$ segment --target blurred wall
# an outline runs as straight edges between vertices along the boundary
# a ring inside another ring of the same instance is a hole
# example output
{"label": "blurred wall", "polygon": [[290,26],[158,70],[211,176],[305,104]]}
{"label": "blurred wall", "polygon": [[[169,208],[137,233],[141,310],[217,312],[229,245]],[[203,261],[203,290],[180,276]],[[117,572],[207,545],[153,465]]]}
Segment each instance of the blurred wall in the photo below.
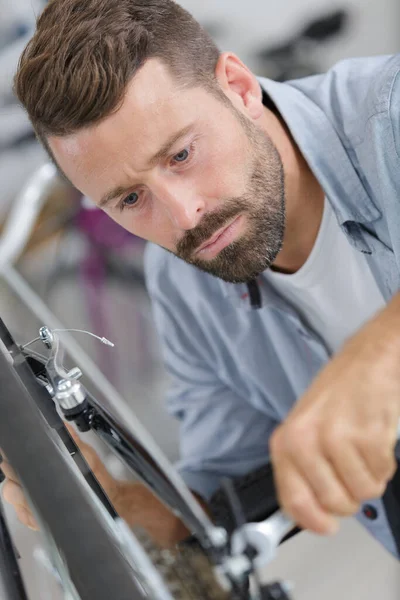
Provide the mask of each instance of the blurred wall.
{"label": "blurred wall", "polygon": [[220,31],[216,38],[223,50],[232,49],[252,68],[257,67],[253,55],[260,47],[276,43],[295,32],[304,23],[314,16],[319,16],[335,9],[348,8],[351,14],[350,28],[339,40],[332,40],[321,52],[319,56],[322,67],[326,68],[342,58],[353,56],[364,56],[389,53],[400,51],[400,0],[394,0],[225,0],[179,0],[182,5],[204,24],[213,26],[219,23]]}

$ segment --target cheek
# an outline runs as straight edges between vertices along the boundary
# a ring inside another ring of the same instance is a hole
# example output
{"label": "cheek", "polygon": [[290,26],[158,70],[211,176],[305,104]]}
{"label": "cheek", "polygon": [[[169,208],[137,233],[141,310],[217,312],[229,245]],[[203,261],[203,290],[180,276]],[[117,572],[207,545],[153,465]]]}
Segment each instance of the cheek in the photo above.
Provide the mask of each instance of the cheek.
{"label": "cheek", "polygon": [[243,139],[239,142],[236,140],[228,145],[224,139],[224,144],[219,144],[207,153],[207,159],[199,168],[196,174],[196,187],[202,190],[204,196],[218,200],[239,196],[245,192],[248,182],[248,153],[243,145]]}
{"label": "cheek", "polygon": [[134,235],[146,240],[162,246],[170,250],[174,250],[176,246],[176,242],[170,221],[163,212],[155,211],[149,211],[145,214],[138,215],[134,215],[127,210],[122,213],[118,212],[107,213],[111,218],[122,227]]}

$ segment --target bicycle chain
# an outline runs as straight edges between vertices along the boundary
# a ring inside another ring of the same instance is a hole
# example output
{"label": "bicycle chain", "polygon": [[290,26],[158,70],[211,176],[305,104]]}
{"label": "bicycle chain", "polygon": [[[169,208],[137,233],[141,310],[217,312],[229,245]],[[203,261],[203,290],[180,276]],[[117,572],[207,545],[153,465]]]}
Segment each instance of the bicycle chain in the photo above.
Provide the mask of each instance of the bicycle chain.
{"label": "bicycle chain", "polygon": [[174,600],[232,600],[231,594],[222,588],[216,577],[212,564],[205,554],[197,548],[183,547],[176,549],[164,549],[157,546],[145,531],[134,529],[135,535],[155,567],[163,579],[166,586]]}

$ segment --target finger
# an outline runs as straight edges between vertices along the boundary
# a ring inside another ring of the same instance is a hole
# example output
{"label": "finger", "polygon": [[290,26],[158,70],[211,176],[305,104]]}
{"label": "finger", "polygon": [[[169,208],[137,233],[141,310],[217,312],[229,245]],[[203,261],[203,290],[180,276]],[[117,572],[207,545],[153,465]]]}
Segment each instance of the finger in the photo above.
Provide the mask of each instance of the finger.
{"label": "finger", "polygon": [[336,446],[334,453],[332,448],[328,447],[327,456],[332,463],[341,480],[343,481],[353,497],[360,503],[369,499],[381,497],[386,489],[386,482],[378,482],[374,477],[365,461],[357,449],[353,445],[347,444],[343,442]]}
{"label": "finger", "polygon": [[282,460],[274,463],[274,474],[278,495],[279,503],[285,513],[289,515],[300,527],[311,530],[319,534],[332,534],[336,532],[338,528],[337,520],[329,512],[325,510],[318,501],[312,489],[299,471],[288,461]]}
{"label": "finger", "polygon": [[385,456],[381,451],[380,455],[374,456],[370,450],[364,450],[360,447],[360,454],[373,478],[379,483],[388,483],[393,477],[397,469],[397,463],[393,452]]}
{"label": "finger", "polygon": [[359,444],[359,452],[366,465],[374,479],[378,482],[389,482],[393,477],[397,469],[397,462],[395,457],[394,448],[388,444],[382,443],[381,440],[374,442],[371,440],[368,442]]}
{"label": "finger", "polygon": [[1,469],[6,477],[8,479],[18,484],[19,483],[19,479],[17,475],[12,467],[7,461],[3,460],[1,464]]}
{"label": "finger", "polygon": [[18,519],[21,523],[27,527],[32,530],[37,531],[39,530],[39,527],[36,521],[29,510],[27,510],[21,507],[15,507],[15,511]]}
{"label": "finger", "polygon": [[32,514],[21,486],[11,480],[7,480],[4,484],[2,492],[3,497],[6,502],[12,505],[20,522],[31,529],[38,530],[39,528]]}
{"label": "finger", "polygon": [[24,493],[20,485],[10,480],[6,480],[3,486],[2,494],[5,501],[15,507],[19,507],[29,511],[29,507],[26,500]]}
{"label": "finger", "polygon": [[297,466],[303,477],[307,481],[323,509],[330,513],[343,517],[354,515],[359,509],[360,503],[355,499],[347,488],[345,484],[338,476],[332,464],[327,461],[320,453],[317,448],[312,452],[308,451],[299,452],[293,462]]}
{"label": "finger", "polygon": [[118,491],[119,482],[112,477],[104,465],[93,447],[83,441],[79,436],[70,423],[64,423],[74,441],[78,447],[87,463],[100,484],[109,496],[113,497]]}

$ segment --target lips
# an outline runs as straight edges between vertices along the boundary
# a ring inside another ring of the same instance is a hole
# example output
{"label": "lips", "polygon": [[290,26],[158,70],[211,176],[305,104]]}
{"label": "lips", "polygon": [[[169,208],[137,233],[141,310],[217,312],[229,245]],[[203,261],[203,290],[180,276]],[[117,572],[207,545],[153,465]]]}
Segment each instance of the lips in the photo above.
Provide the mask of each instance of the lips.
{"label": "lips", "polygon": [[210,246],[217,241],[220,236],[224,233],[237,218],[236,216],[232,221],[220,229],[210,238],[199,247],[197,249],[195,253],[196,254],[197,254],[208,246]]}

